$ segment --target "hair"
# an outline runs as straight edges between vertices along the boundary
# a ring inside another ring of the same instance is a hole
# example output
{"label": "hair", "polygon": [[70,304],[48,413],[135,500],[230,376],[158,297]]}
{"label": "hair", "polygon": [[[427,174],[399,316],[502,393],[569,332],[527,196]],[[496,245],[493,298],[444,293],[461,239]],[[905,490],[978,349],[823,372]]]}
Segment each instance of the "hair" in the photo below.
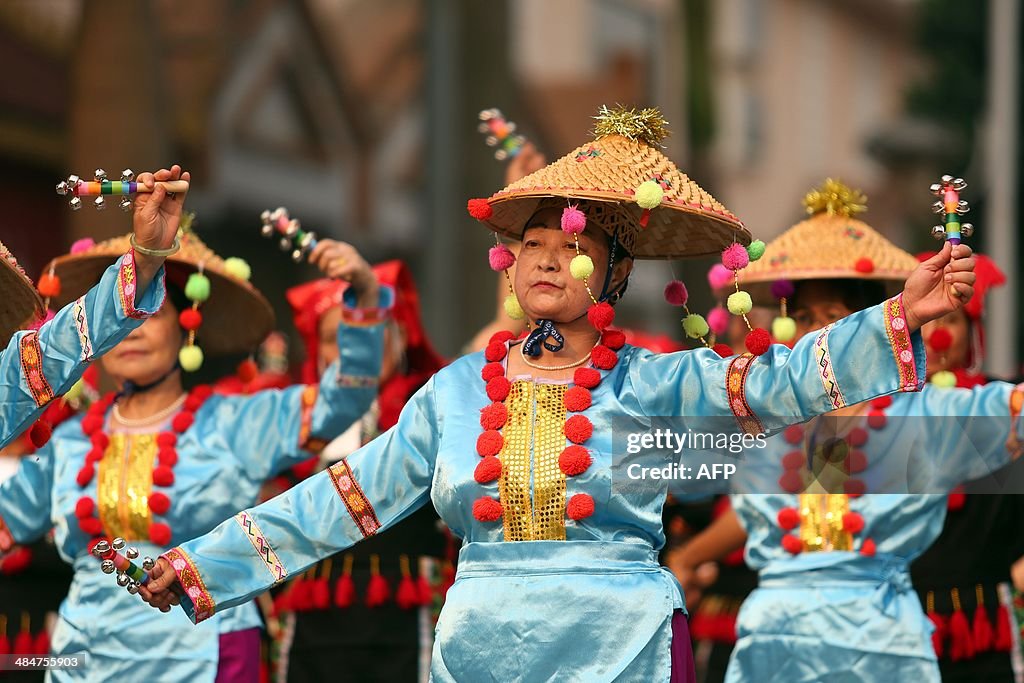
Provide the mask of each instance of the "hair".
{"label": "hair", "polygon": [[886,299],[885,285],[881,281],[860,279],[836,279],[826,279],[804,280],[795,282],[795,291],[790,303],[793,309],[799,304],[801,289],[812,282],[828,290],[852,312],[860,311],[880,303]]}

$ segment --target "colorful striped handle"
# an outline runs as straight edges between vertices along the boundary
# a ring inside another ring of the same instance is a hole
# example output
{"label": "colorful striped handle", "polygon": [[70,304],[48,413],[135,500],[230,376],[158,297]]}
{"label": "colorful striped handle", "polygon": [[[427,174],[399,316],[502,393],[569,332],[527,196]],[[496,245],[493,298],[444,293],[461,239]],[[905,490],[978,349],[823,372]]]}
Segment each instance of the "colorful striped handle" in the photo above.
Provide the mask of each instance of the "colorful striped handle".
{"label": "colorful striped handle", "polygon": [[973,233],[973,226],[969,223],[961,223],[961,216],[970,210],[968,203],[960,198],[960,192],[967,188],[967,183],[961,178],[955,178],[949,175],[943,175],[939,183],[935,183],[930,186],[930,191],[940,198],[933,203],[932,207],[934,213],[943,215],[943,223],[932,227],[932,236],[939,240],[944,239],[955,246],[961,243],[963,238],[970,237]]}
{"label": "colorful striped handle", "polygon": [[[149,193],[154,190],[134,181],[107,181],[80,181],[73,186],[69,186],[69,193],[77,197],[109,195],[126,195],[140,193]],[[184,193],[189,190],[189,182],[184,180],[174,181],[157,181],[154,186],[163,186],[167,192]]]}
{"label": "colorful striped handle", "polygon": [[315,232],[302,230],[300,220],[291,218],[286,208],[280,207],[272,211],[266,210],[261,213],[262,226],[261,231],[264,237],[272,237],[276,234],[280,236],[279,244],[282,251],[291,251],[292,259],[297,263],[317,246],[318,241]]}
{"label": "colorful striped handle", "polygon": [[486,135],[486,143],[492,147],[496,147],[495,158],[500,161],[513,158],[519,153],[526,141],[524,136],[515,134],[516,125],[512,122],[506,120],[500,110],[494,108],[480,111],[479,118],[481,122],[478,126],[478,131]]}

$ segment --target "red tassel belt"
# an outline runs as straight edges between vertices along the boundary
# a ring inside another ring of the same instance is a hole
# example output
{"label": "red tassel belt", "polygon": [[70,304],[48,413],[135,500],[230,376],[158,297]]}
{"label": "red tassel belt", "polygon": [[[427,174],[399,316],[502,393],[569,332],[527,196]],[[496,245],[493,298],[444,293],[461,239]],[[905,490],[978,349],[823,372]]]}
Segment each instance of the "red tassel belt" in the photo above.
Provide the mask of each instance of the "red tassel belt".
{"label": "red tassel belt", "polygon": [[[925,596],[925,611],[934,628],[932,642],[938,658],[953,661],[969,660],[988,652],[1010,652],[1013,642],[1012,635],[1013,621],[1005,599],[1001,599],[1001,590],[1008,594],[1009,586],[975,584],[973,591],[967,589],[962,592],[956,586],[948,591],[949,601],[944,605],[945,592],[928,591]],[[991,613],[994,606],[994,624]],[[940,609],[935,608],[938,600]]]}

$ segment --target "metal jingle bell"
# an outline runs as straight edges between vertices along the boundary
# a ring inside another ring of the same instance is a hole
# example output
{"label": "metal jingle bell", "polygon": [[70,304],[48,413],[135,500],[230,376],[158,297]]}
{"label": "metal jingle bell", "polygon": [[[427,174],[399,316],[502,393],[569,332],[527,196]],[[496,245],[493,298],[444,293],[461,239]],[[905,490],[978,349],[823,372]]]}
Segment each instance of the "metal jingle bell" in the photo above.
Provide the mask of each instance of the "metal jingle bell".
{"label": "metal jingle bell", "polygon": [[945,238],[945,229],[943,225],[937,225],[932,228],[931,232],[931,236],[937,240],[941,240]]}

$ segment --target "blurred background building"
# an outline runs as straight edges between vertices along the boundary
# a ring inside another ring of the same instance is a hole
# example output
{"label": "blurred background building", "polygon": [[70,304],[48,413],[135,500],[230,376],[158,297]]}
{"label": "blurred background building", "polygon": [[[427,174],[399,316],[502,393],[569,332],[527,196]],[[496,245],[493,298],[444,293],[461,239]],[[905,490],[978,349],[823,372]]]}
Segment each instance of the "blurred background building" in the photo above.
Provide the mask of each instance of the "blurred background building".
{"label": "blurred background building", "polygon": [[[504,171],[475,129],[477,111],[498,106],[551,160],[584,143],[598,104],[658,105],[672,124],[668,155],[767,240],[800,218],[802,194],[829,175],[861,188],[869,195],[868,222],[911,250],[932,247],[929,184],[945,172],[966,176],[979,235],[972,241],[1012,272],[1016,269],[1020,154],[1019,0],[443,0],[6,0],[0,4],[0,47],[7,73],[0,87],[0,235],[33,274],[78,237],[108,237],[128,230],[130,219],[116,210],[70,212],[52,188],[68,172],[147,170],[178,161],[194,174],[189,206],[198,213],[197,232],[221,254],[244,256],[288,327],[281,289],[313,275],[259,237],[259,211],[284,205],[310,229],[355,244],[371,259],[402,257],[412,265],[423,292],[427,327],[443,351],[452,355],[493,315],[494,289],[483,253],[492,238],[465,214],[465,200],[500,189]],[[660,288],[671,272],[686,279],[697,302],[712,306],[704,276],[711,259],[686,263],[639,264],[623,318],[679,337],[678,316],[661,301]],[[1018,372],[1019,299],[1015,280],[997,303],[1000,331],[991,335],[996,373]]]}

